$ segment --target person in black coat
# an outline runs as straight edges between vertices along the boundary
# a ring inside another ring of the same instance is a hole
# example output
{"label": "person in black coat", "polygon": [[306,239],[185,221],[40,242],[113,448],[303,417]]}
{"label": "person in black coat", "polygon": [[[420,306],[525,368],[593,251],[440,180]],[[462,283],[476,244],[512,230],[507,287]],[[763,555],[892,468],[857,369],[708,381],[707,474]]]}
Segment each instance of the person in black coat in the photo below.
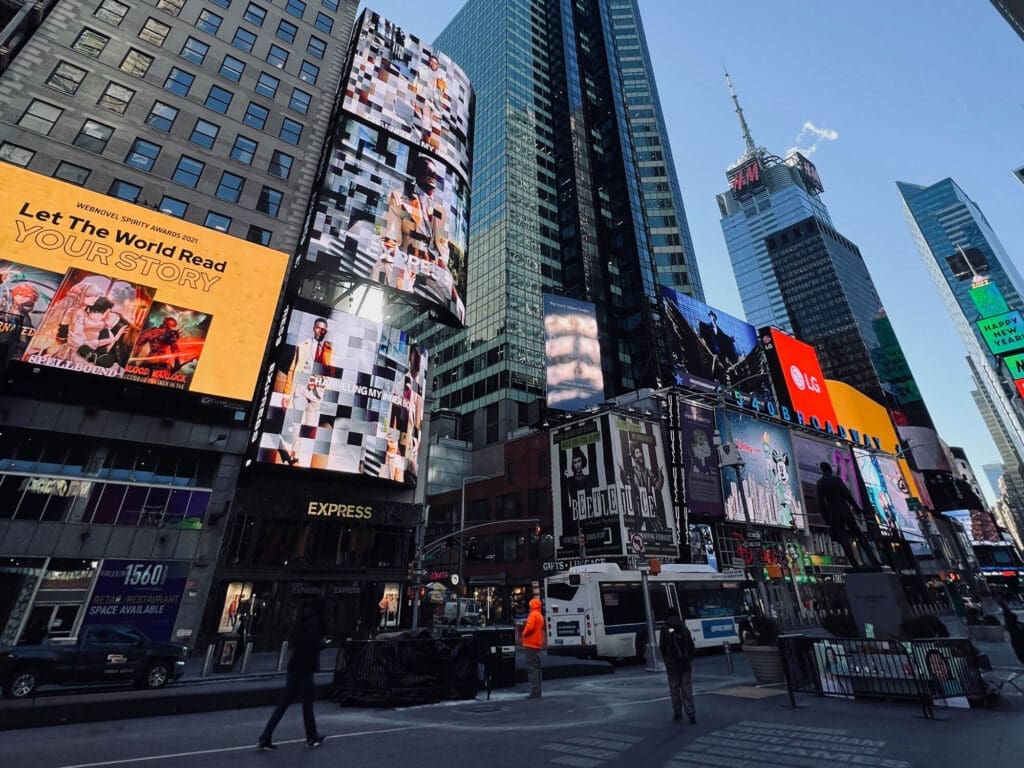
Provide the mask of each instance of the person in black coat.
{"label": "person in black coat", "polygon": [[287,668],[285,693],[273,712],[258,742],[259,750],[271,750],[276,748],[272,741],[273,732],[285,712],[292,703],[301,700],[306,737],[306,746],[312,748],[320,746],[326,737],[318,734],[314,714],[314,695],[315,691],[314,674],[319,669],[319,657],[322,646],[322,623],[315,605],[307,603],[303,607],[290,633],[289,642],[292,651]]}
{"label": "person in black coat", "polygon": [[[849,489],[841,479],[833,474],[831,463],[822,462],[818,465],[823,475],[817,482],[816,489],[820,515],[829,526],[831,538],[840,544],[851,566],[865,565],[865,558],[877,567],[880,563],[866,536],[861,530],[855,517],[855,511],[864,516],[864,511],[856,502]],[[859,559],[852,547],[851,540],[856,541],[859,547]]]}

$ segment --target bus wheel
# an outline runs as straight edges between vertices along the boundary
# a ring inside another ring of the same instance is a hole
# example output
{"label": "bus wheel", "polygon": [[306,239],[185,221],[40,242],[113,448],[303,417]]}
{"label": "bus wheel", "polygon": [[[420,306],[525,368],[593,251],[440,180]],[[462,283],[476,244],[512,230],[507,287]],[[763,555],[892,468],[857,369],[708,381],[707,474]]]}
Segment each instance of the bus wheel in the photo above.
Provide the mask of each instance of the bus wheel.
{"label": "bus wheel", "polygon": [[648,642],[646,633],[638,633],[635,638],[634,659],[637,663],[644,663],[646,659],[647,646]]}

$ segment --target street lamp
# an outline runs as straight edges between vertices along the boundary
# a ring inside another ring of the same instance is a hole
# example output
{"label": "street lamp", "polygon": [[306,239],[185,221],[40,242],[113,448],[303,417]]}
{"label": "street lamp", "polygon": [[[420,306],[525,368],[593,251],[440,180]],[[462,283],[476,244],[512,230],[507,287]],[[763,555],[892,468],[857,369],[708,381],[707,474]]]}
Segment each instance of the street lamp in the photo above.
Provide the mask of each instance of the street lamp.
{"label": "street lamp", "polygon": [[[464,576],[465,546],[466,494],[466,488],[467,482],[477,480],[488,480],[495,479],[502,476],[491,476],[471,475],[463,478],[461,482],[460,511],[458,567],[457,571],[460,581],[465,585]],[[463,603],[457,594],[456,626],[461,626]]]}

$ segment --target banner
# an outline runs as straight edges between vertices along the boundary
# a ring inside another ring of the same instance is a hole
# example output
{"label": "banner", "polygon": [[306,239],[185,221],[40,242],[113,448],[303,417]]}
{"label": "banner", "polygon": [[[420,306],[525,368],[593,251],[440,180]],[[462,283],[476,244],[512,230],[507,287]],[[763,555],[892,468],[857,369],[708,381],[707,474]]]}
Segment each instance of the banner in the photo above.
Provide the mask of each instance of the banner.
{"label": "banner", "polygon": [[831,443],[806,437],[798,433],[793,433],[792,438],[797,464],[798,475],[809,524],[825,528],[826,524],[820,514],[816,485],[823,475],[819,465],[825,461],[832,466],[835,475],[840,478],[849,490],[858,505],[863,506],[863,500],[860,489],[855,460],[850,451]]}
{"label": "banner", "polygon": [[691,516],[721,517],[725,514],[722,495],[722,488],[718,457],[713,440],[715,425],[714,410],[679,401],[681,442],[684,472],[685,503]]}
{"label": "banner", "polygon": [[547,407],[569,411],[581,411],[604,402],[604,388],[595,304],[544,293],[543,297],[544,309],[547,403]]}
{"label": "banner", "polygon": [[105,560],[97,577],[82,626],[118,624],[132,626],[154,641],[170,641],[191,563],[184,561]]}
{"label": "banner", "polygon": [[678,537],[677,510],[672,506],[660,424],[612,413],[609,418],[612,455],[619,484],[619,500],[625,533],[630,543],[630,554],[678,556]]}

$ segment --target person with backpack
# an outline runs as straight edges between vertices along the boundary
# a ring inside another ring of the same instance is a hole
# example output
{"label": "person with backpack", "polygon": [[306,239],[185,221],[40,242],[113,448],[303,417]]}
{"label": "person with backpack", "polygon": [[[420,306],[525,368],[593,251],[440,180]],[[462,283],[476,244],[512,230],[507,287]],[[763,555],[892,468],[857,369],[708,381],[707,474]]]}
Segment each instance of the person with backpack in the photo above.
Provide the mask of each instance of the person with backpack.
{"label": "person with backpack", "polygon": [[690,631],[676,614],[668,618],[660,636],[659,647],[667,672],[669,688],[674,713],[673,720],[677,722],[681,720],[684,709],[691,725],[696,723],[695,706],[692,685],[692,663],[695,652],[695,645]]}

